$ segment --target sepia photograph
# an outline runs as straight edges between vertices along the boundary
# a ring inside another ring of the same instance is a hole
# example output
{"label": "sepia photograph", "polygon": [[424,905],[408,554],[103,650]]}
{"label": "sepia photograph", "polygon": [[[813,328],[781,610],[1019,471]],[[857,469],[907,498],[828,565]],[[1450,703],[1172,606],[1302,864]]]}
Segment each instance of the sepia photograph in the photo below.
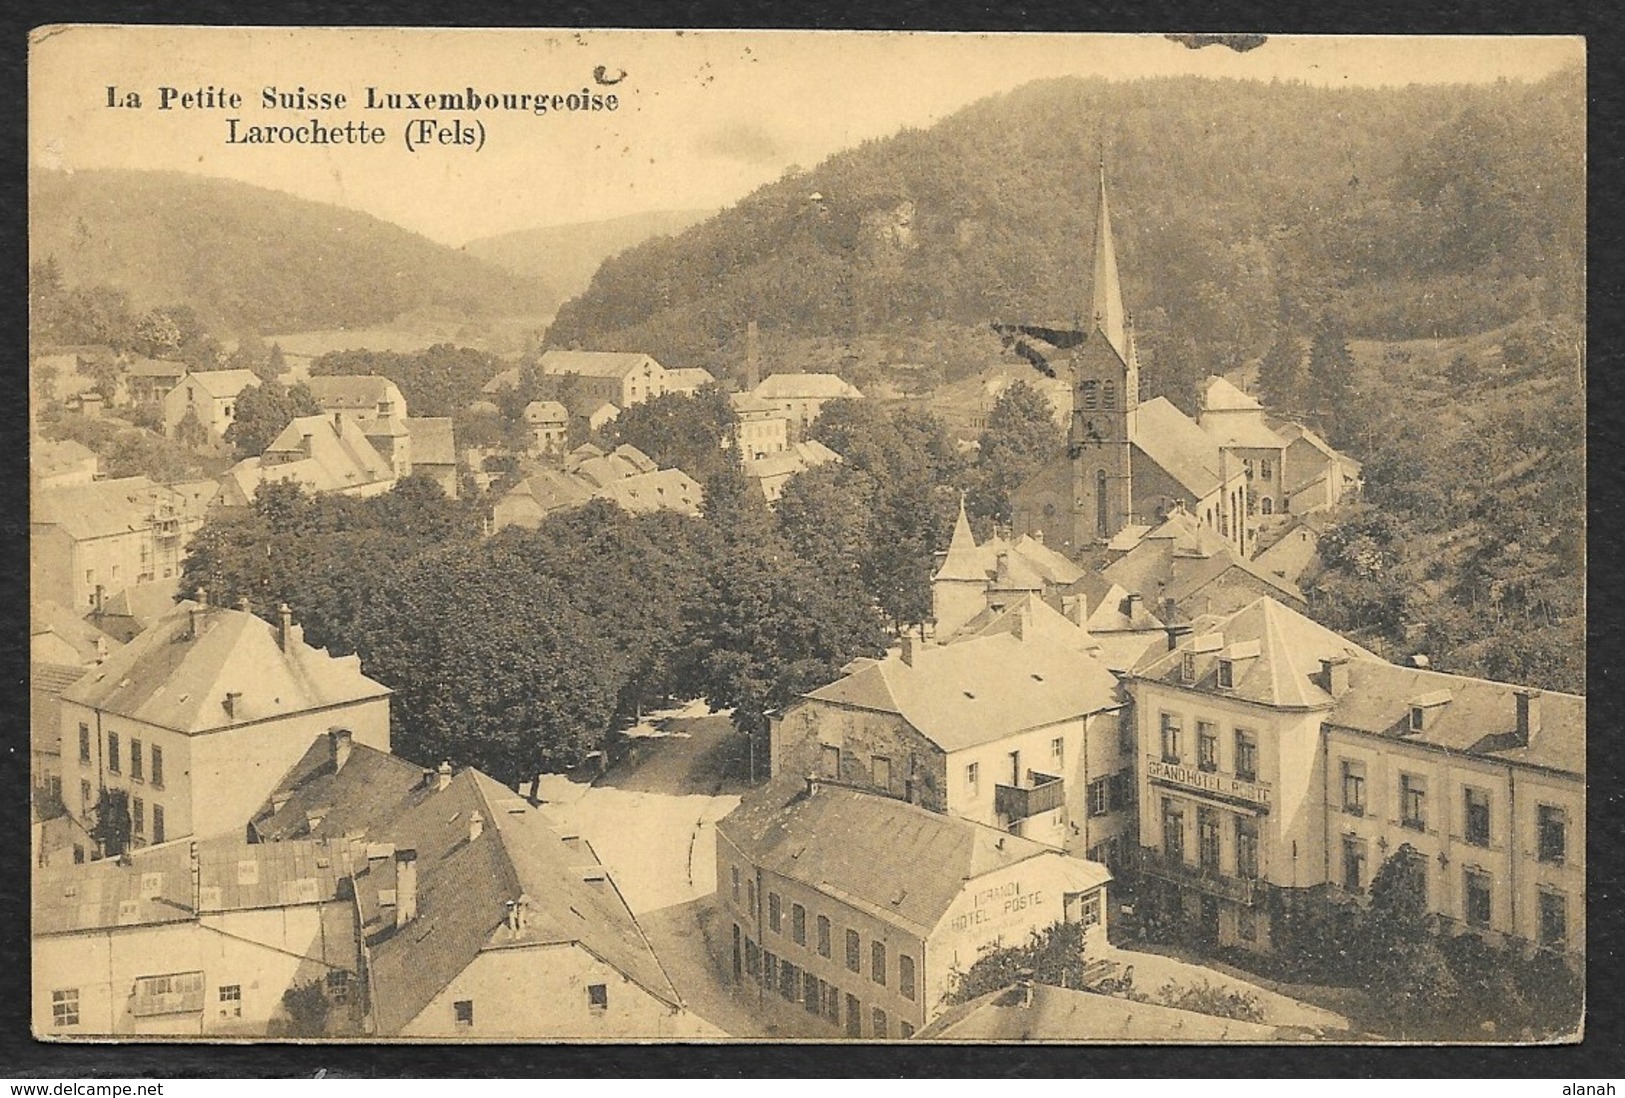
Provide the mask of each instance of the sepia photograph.
{"label": "sepia photograph", "polygon": [[1586,1016],[1586,42],[1581,37],[478,29],[56,25],[33,30],[27,69],[31,1030],[37,1041],[1368,1045],[1579,1043]]}

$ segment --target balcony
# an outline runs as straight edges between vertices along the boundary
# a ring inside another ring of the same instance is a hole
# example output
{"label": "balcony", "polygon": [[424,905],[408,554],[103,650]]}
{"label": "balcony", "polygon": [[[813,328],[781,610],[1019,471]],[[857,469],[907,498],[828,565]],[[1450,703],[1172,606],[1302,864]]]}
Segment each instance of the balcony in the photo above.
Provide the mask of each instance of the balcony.
{"label": "balcony", "polygon": [[1013,786],[1000,784],[995,786],[995,811],[1011,823],[1060,808],[1064,803],[1064,782],[1060,777],[1028,771],[1026,786]]}
{"label": "balcony", "polygon": [[1158,849],[1142,847],[1140,851],[1140,868],[1142,872],[1180,886],[1189,888],[1243,905],[1251,906],[1261,901],[1265,887],[1261,881],[1227,875],[1217,871],[1186,863],[1182,859],[1170,858]]}

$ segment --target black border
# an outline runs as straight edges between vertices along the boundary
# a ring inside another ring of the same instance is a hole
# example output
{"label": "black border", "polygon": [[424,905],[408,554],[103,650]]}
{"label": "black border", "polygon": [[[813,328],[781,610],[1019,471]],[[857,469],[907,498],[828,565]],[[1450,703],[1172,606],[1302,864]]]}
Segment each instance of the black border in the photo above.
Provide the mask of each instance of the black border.
{"label": "black border", "polygon": [[[354,0],[311,0],[250,11],[221,0],[119,3],[108,0],[17,3],[2,16],[7,33],[0,56],[0,118],[6,169],[0,178],[5,268],[3,368],[13,376],[11,394],[26,394],[26,52],[29,27],[66,22],[392,26],[712,27],[955,30],[1225,31],[1265,28],[1282,33],[1561,33],[1587,36],[1590,98],[1589,435],[1591,449],[1590,516],[1594,531],[1590,595],[1588,978],[1592,992],[1583,1044],[1549,1048],[1268,1046],[1239,1048],[788,1045],[670,1046],[291,1046],[49,1045],[29,1036],[28,844],[6,844],[0,890],[0,1073],[48,1078],[341,1076],[380,1077],[1017,1077],[1392,1077],[1425,1078],[1548,1077],[1581,1081],[1618,1075],[1625,1041],[1620,1022],[1619,915],[1620,765],[1612,748],[1620,717],[1611,679],[1622,624],[1610,594],[1614,516],[1620,509],[1619,355],[1618,198],[1611,185],[1619,163],[1618,32],[1606,16],[1582,2],[1445,4],[1376,2],[1321,5],[1165,0],[1151,11],[1125,0],[1096,4],[895,1],[881,9],[853,0],[788,10],[762,2],[563,4],[543,10],[521,0],[484,0],[476,4],[364,4]],[[1,403],[4,517],[0,530],[14,565],[0,598],[9,622],[26,622],[26,399]],[[26,637],[19,624],[0,651],[16,703],[5,711],[0,836],[25,835],[27,810]]]}

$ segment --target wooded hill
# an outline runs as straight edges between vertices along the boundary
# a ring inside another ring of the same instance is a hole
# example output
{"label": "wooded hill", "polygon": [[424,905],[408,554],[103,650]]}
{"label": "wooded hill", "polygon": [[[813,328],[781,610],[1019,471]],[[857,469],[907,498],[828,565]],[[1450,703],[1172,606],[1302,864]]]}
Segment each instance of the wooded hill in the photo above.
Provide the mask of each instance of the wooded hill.
{"label": "wooded hill", "polygon": [[1180,78],[1118,83],[1074,78],[1043,80],[977,103],[933,126],[866,143],[756,191],[736,206],[676,237],[651,240],[605,263],[585,294],[561,307],[548,342],[646,350],[667,365],[738,369],[746,320],[759,319],[767,352],[775,339],[911,330],[929,320],[980,328],[992,320],[1071,319],[1086,305],[1098,156],[1104,152],[1126,301],[1136,314],[1149,397],[1262,356],[1280,324],[1307,327],[1328,316],[1354,338],[1442,337],[1481,331],[1528,315],[1579,314],[1584,290],[1584,77],[1576,70],[1533,84],[1353,89]]}
{"label": "wooded hill", "polygon": [[473,257],[366,214],[246,184],[179,173],[108,170],[71,173],[35,172],[29,182],[31,260],[54,259],[67,286],[107,286],[124,293],[134,311],[185,304],[216,331],[269,333],[380,323],[417,309],[496,315],[544,311],[550,304],[530,282]]}

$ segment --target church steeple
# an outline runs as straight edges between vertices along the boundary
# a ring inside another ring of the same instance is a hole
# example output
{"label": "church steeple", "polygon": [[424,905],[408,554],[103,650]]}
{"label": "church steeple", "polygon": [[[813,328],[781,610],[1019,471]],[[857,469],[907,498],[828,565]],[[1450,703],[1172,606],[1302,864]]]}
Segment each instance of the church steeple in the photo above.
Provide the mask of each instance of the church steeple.
{"label": "church steeple", "polygon": [[1096,229],[1091,312],[1089,320],[1090,330],[1099,330],[1124,361],[1129,362],[1131,353],[1125,320],[1125,315],[1107,197],[1103,153],[1099,168],[1098,216]]}

